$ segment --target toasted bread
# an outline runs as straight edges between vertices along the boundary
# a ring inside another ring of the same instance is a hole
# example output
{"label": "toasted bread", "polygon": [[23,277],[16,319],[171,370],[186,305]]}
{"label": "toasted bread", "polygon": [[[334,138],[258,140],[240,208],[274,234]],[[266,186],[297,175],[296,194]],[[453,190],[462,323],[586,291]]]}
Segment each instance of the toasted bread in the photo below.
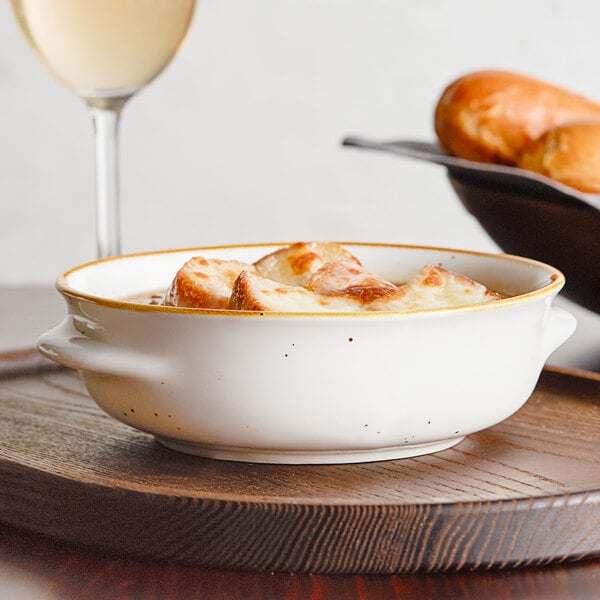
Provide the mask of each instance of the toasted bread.
{"label": "toasted bread", "polygon": [[367,309],[364,304],[353,298],[335,294],[330,295],[312,292],[303,287],[286,285],[268,278],[258,276],[248,271],[242,271],[234,283],[233,290],[228,308],[234,310],[290,312],[338,312],[359,311]]}
{"label": "toasted bread", "polygon": [[186,262],[179,270],[164,296],[163,305],[191,308],[226,308],[229,302],[234,282],[242,270],[253,272],[255,267],[249,264],[233,260],[208,259],[203,257],[194,257]]}
{"label": "toasted bread", "polygon": [[395,292],[370,303],[369,310],[403,311],[466,306],[497,300],[503,297],[499,294],[489,290],[483,285],[474,281],[466,276],[454,273],[440,266],[426,265],[418,274],[404,285],[399,287]]}
{"label": "toasted bread", "polygon": [[[176,307],[285,312],[333,312],[400,311],[464,306],[496,300],[503,297],[465,276],[454,273],[440,266],[427,265],[412,279],[399,287],[364,268],[354,256],[337,244],[312,242],[294,244],[270,254],[259,260],[253,265],[238,261],[193,257],[180,268],[164,297],[163,304]],[[290,281],[303,281],[305,285],[293,285],[285,282]]]}
{"label": "toasted bread", "polygon": [[271,279],[292,286],[305,286],[310,277],[327,262],[340,259],[344,259],[360,265],[360,261],[339,244],[330,242],[299,242],[283,248],[263,257],[253,264],[259,276]]}
{"label": "toasted bread", "polygon": [[378,287],[395,289],[395,285],[372,273],[356,262],[344,258],[325,263],[322,267],[313,274],[307,282],[305,287],[311,291],[320,292],[329,292],[347,289],[353,287]]}

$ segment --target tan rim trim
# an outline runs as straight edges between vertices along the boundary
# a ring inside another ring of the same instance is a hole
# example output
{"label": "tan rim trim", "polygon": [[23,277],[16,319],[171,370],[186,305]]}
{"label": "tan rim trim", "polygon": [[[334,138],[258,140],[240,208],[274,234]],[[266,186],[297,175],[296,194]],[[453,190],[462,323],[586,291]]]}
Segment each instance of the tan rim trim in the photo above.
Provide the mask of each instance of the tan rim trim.
{"label": "tan rim trim", "polygon": [[366,247],[378,247],[413,250],[437,251],[452,254],[498,258],[516,263],[542,267],[547,270],[551,283],[537,290],[524,294],[490,302],[459,307],[427,309],[406,311],[287,312],[265,311],[249,311],[218,309],[196,309],[144,304],[105,298],[80,292],[70,287],[67,281],[68,277],[74,273],[97,264],[117,261],[138,257],[201,251],[284,247],[294,242],[273,242],[206,246],[135,253],[106,258],[81,264],[66,271],[56,279],[56,288],[61,294],[69,298],[87,301],[100,306],[137,312],[153,312],[238,317],[277,317],[281,318],[310,317],[324,318],[333,317],[357,317],[374,318],[393,315],[402,316],[421,314],[434,314],[450,312],[476,312],[529,301],[542,296],[557,294],[565,284],[565,275],[557,269],[537,260],[509,254],[482,252],[440,247],[386,243],[354,242],[335,242],[343,246]]}

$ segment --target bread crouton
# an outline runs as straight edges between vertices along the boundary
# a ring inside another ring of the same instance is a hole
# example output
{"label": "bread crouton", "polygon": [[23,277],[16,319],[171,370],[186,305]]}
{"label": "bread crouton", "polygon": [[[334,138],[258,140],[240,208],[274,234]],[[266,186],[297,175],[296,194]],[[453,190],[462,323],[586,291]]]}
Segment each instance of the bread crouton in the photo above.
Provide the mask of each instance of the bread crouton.
{"label": "bread crouton", "polygon": [[427,265],[414,277],[403,285],[396,285],[367,270],[358,259],[337,243],[311,242],[299,242],[270,253],[251,264],[235,260],[208,259],[200,256],[190,259],[180,268],[162,300],[162,305],[178,307],[283,312],[320,312],[405,311],[465,306],[497,300],[503,297],[464,275],[459,275],[439,265]]}
{"label": "bread crouton", "polygon": [[397,289],[395,285],[381,278],[354,262],[342,259],[325,263],[320,269],[313,274],[306,284],[306,288],[312,291],[353,299],[365,305],[388,296]]}
{"label": "bread crouton", "polygon": [[364,304],[351,297],[322,294],[312,292],[301,286],[289,286],[268,278],[260,277],[249,271],[242,271],[234,283],[233,290],[228,308],[234,310],[268,311],[285,312],[337,312],[360,311],[365,310]]}
{"label": "bread crouton", "polygon": [[221,309],[227,307],[232,292],[233,284],[241,271],[254,272],[254,267],[249,264],[233,260],[208,259],[203,257],[194,257],[186,262],[179,270],[163,298],[163,305],[190,308],[212,308]]}
{"label": "bread crouton", "polygon": [[376,300],[369,305],[369,310],[403,311],[464,306],[488,302],[494,300],[502,299],[501,295],[489,290],[483,285],[465,276],[454,273],[440,266],[426,265],[416,276],[391,294]]}
{"label": "bread crouton", "polygon": [[317,271],[313,274],[307,282],[306,288],[312,291],[321,292],[326,292],[345,289],[352,287],[381,287],[395,289],[395,285],[372,273],[356,262],[345,259],[338,259],[338,260],[327,262]]}
{"label": "bread crouton", "polygon": [[254,263],[257,275],[267,278],[292,286],[305,286],[310,277],[327,262],[342,259],[361,265],[358,259],[340,245],[332,242],[298,242],[280,249],[263,257]]}

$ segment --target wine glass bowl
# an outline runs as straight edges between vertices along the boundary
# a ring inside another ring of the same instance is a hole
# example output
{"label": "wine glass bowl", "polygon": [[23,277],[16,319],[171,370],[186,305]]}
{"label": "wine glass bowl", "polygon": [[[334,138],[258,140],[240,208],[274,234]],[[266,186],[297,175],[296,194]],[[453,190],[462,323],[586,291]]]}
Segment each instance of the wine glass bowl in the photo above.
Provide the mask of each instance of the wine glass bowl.
{"label": "wine glass bowl", "polygon": [[118,130],[120,113],[128,99],[157,77],[173,59],[186,35],[193,16],[196,0],[51,0],[11,0],[16,19],[27,41],[46,68],[61,82],[84,100],[90,109],[94,124],[96,155],[96,205],[98,258],[120,254],[118,162]]}

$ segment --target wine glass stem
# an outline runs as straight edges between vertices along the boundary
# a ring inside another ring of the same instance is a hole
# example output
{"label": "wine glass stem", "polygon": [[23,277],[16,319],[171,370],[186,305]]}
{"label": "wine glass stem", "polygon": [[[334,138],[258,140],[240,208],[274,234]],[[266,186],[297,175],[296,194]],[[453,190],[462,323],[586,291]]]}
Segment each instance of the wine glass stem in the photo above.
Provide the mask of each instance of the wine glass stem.
{"label": "wine glass stem", "polygon": [[113,101],[107,99],[100,101],[88,101],[93,121],[95,149],[96,187],[96,213],[97,253],[99,259],[120,254],[121,246],[119,196],[119,125],[121,110],[125,100],[120,98]]}

